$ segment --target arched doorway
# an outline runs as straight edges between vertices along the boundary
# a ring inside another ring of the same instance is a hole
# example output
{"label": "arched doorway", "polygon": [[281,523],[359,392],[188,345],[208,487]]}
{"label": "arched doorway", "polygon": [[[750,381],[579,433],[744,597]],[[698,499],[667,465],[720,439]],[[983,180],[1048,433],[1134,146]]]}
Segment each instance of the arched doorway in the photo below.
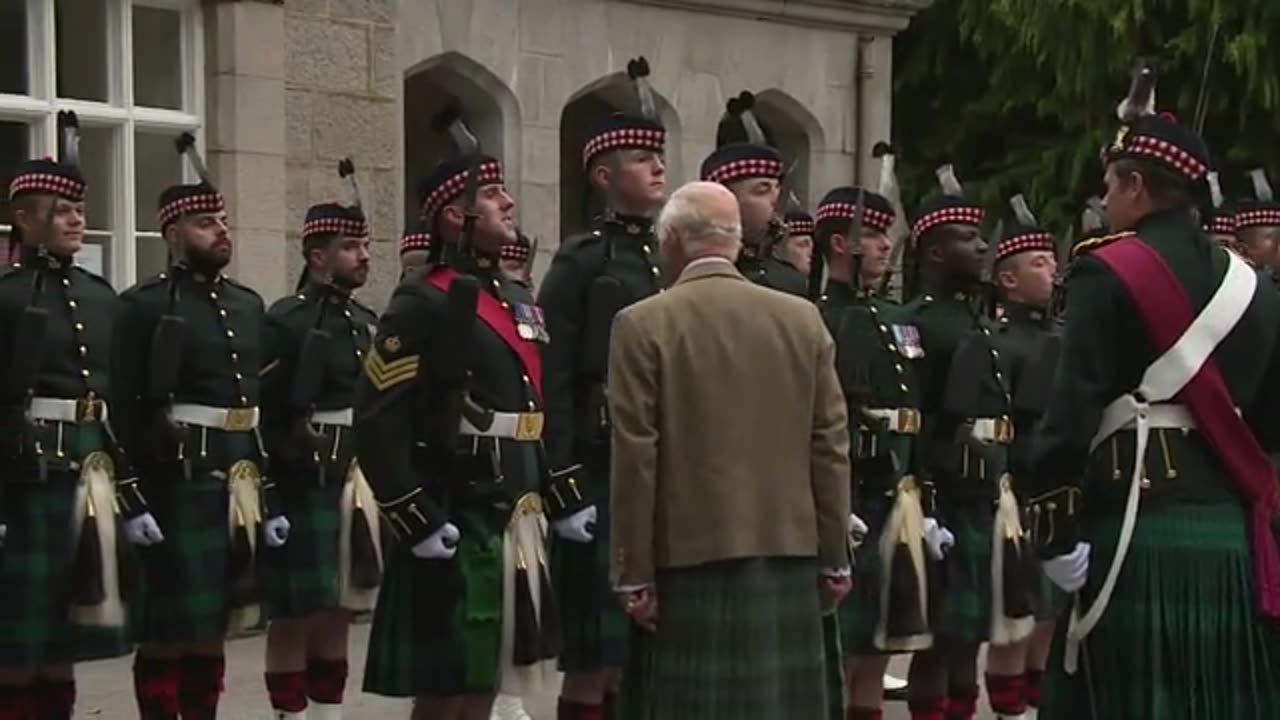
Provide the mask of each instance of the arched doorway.
{"label": "arched doorway", "polygon": [[820,124],[809,110],[787,93],[777,89],[768,89],[755,94],[755,113],[770,142],[783,155],[785,166],[789,171],[788,188],[792,190],[802,206],[810,210],[819,198],[810,196],[810,182],[814,152],[824,146]]}
{"label": "arched doorway", "polygon": [[[633,88],[625,73],[614,73],[589,84],[572,95],[562,111],[560,127],[560,229],[562,238],[585,230],[603,210],[602,200],[588,186],[581,155],[587,135],[602,118],[617,112],[637,113],[637,102]],[[680,130],[679,119],[673,107],[655,89],[655,98],[659,116],[667,131],[666,144],[668,151],[666,157],[669,190],[682,177],[678,166],[680,151]]]}
{"label": "arched doorway", "polygon": [[514,94],[498,77],[475,61],[457,52],[448,52],[429,59],[406,71],[404,81],[405,221],[410,221],[418,217],[417,194],[418,183],[440,160],[455,152],[447,136],[432,132],[431,123],[436,114],[449,103],[457,103],[462,110],[463,117],[486,153],[502,160],[509,183],[516,183],[519,177],[520,144],[518,106]]}

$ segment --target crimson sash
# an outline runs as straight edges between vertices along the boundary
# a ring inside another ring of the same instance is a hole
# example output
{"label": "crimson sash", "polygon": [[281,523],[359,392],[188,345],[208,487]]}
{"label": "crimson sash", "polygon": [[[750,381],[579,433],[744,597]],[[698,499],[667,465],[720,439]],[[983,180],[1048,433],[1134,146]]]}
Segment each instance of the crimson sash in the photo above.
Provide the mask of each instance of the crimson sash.
{"label": "crimson sash", "polygon": [[[513,313],[491,294],[482,289],[478,294],[477,305],[477,314],[503,341],[517,355],[540,401],[542,397],[542,382],[541,351],[537,343],[521,338],[517,332],[515,319]],[[427,273],[425,281],[446,292],[451,282],[458,274],[455,270],[446,266],[440,266]]]}
{"label": "crimson sash", "polygon": [[[1272,528],[1272,520],[1280,508],[1276,470],[1249,427],[1237,412],[1224,380],[1211,356],[1175,398],[1188,409],[1237,488],[1250,505],[1250,535],[1256,589],[1262,615],[1272,618],[1280,618],[1280,554]],[[1138,237],[1134,236],[1113,242],[1092,252],[1119,277],[1137,307],[1159,356],[1173,346],[1194,321],[1195,314],[1189,297],[1171,269],[1160,255]]]}

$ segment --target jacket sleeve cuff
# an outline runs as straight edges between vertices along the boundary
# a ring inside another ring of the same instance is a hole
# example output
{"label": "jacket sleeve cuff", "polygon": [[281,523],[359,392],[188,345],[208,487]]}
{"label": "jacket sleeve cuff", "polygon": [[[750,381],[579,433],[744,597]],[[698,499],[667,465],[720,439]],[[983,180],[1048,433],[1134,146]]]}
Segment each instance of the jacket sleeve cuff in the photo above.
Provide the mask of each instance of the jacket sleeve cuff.
{"label": "jacket sleeve cuff", "polygon": [[1028,503],[1028,511],[1031,537],[1038,554],[1042,559],[1049,559],[1071,552],[1079,539],[1078,517],[1083,508],[1082,490],[1075,486],[1065,485],[1031,499]]}
{"label": "jacket sleeve cuff", "polygon": [[142,491],[139,479],[135,477],[127,477],[117,481],[115,487],[116,501],[120,514],[127,520],[141,516],[149,512],[149,506]]}
{"label": "jacket sleeve cuff", "polygon": [[551,520],[556,520],[571,516],[594,503],[587,495],[581,464],[575,464],[550,473],[545,497],[548,515]]}
{"label": "jacket sleeve cuff", "polygon": [[398,541],[413,546],[429,537],[446,523],[447,518],[440,508],[428,499],[423,490],[419,487],[390,502],[379,502],[379,509],[389,528]]}

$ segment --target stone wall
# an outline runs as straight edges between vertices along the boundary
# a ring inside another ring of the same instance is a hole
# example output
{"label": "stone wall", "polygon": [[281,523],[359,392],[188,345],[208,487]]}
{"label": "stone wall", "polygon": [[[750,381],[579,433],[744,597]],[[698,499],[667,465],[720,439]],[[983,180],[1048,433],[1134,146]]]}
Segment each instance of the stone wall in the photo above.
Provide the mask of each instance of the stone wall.
{"label": "stone wall", "polygon": [[348,156],[353,159],[372,233],[373,269],[369,286],[361,292],[362,299],[381,309],[398,275],[397,242],[402,229],[400,206],[400,102],[401,72],[395,61],[396,0],[285,0],[284,37],[288,288],[294,287],[301,269],[300,232],[307,206],[338,198],[337,162]]}

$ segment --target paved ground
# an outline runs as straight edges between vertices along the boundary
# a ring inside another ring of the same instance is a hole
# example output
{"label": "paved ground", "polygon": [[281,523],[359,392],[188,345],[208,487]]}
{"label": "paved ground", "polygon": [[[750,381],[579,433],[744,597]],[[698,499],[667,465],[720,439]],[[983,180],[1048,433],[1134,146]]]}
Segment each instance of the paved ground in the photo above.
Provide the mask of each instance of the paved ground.
{"label": "paved ground", "polygon": [[[79,695],[76,718],[98,720],[130,720],[137,717],[133,696],[130,657],[78,665]],[[232,641],[228,647],[227,689],[219,714],[223,720],[267,720],[271,717],[262,680],[264,636],[255,636]],[[348,694],[344,720],[398,720],[408,717],[407,702],[388,699],[355,691]],[[363,667],[369,629],[368,625],[357,625],[352,631],[352,685],[357,688]],[[535,720],[555,720],[555,702],[553,694],[543,697],[526,699],[526,708]],[[891,703],[886,706],[885,720],[908,720],[909,716],[904,703]],[[895,660],[890,670],[905,678],[906,662],[901,658]],[[985,711],[979,713],[979,720],[987,720],[994,717]]]}

